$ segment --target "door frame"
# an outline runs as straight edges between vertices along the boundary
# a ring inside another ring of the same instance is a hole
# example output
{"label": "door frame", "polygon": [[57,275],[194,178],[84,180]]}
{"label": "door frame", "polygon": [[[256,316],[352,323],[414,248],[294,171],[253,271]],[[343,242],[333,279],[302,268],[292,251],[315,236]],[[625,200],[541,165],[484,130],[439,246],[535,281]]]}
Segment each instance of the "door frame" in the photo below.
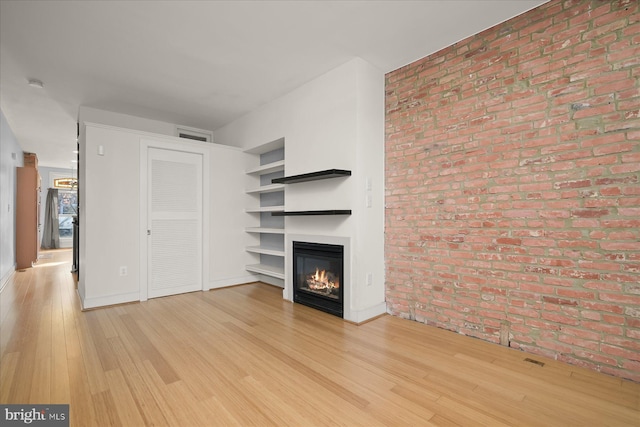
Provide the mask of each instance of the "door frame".
{"label": "door frame", "polygon": [[148,154],[150,148],[161,149],[202,155],[202,193],[202,258],[201,262],[202,268],[202,290],[210,290],[209,279],[210,263],[209,259],[210,249],[209,245],[210,221],[210,152],[208,143],[193,142],[182,139],[178,141],[141,138],[140,143],[140,209],[139,228],[140,250],[140,301],[148,301],[148,240],[147,236],[148,222],[148,192],[149,188],[148,177]]}
{"label": "door frame", "polygon": [[[54,179],[65,178],[74,178],[73,174],[77,179],[77,170],[69,169],[72,171],[71,174],[54,171],[49,172],[48,176],[47,181],[48,186],[42,190],[40,194],[41,202],[41,213],[40,211],[41,218],[44,218],[45,204],[47,193],[46,188],[55,188],[54,183]],[[60,248],[72,248],[73,244],[73,236],[71,237],[59,237]],[[78,195],[78,189],[77,184],[75,189],[59,189],[59,191],[66,192],[74,192]],[[42,235],[43,231],[42,228],[39,232],[39,241],[42,242]],[[77,216],[77,211],[75,215]],[[44,221],[41,223],[44,224]]]}

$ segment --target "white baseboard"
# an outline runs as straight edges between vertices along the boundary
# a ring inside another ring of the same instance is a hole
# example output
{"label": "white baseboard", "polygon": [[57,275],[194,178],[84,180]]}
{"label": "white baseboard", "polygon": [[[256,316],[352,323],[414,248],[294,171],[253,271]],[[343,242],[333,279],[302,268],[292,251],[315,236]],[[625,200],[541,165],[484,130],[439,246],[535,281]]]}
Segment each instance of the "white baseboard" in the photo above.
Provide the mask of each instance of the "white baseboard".
{"label": "white baseboard", "polygon": [[263,275],[259,275],[259,281],[278,287],[285,289],[284,288],[284,279],[275,278],[270,276]]}
{"label": "white baseboard", "polygon": [[386,302],[383,302],[368,308],[360,310],[351,310],[351,318],[346,320],[352,321],[356,323],[361,323],[373,318],[381,315],[386,313],[387,309]]}
{"label": "white baseboard", "polygon": [[210,281],[208,289],[203,290],[208,290],[215,289],[232,286],[258,281],[260,280],[258,275],[249,274],[247,275],[239,276],[230,278],[220,279]]}
{"label": "white baseboard", "polygon": [[[84,298],[80,290],[81,286],[78,286],[78,292],[83,310],[113,305],[140,301],[140,292],[135,292],[89,298]],[[236,277],[211,281],[209,284],[209,289],[205,288],[204,291],[220,288],[258,281],[260,279],[255,275],[245,275]]]}
{"label": "white baseboard", "polygon": [[9,280],[15,272],[16,270],[16,266],[18,266],[14,264],[13,268],[9,269],[9,270],[0,280],[0,294],[5,287]]}
{"label": "white baseboard", "polygon": [[98,297],[81,299],[82,310],[120,304],[134,302],[140,300],[140,295],[139,291],[135,292]]}

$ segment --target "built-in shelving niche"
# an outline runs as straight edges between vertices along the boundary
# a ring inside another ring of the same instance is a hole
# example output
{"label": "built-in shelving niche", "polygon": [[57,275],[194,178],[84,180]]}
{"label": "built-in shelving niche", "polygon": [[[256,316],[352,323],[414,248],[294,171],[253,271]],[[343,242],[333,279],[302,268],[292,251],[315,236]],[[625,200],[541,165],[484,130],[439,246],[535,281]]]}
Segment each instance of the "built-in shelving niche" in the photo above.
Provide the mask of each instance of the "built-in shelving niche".
{"label": "built-in shelving niche", "polygon": [[257,185],[246,190],[250,203],[244,211],[259,218],[259,226],[246,227],[245,232],[259,236],[255,244],[246,247],[246,251],[254,255],[257,262],[245,266],[246,270],[261,275],[261,280],[280,286],[284,286],[284,259],[285,255],[284,246],[284,218],[271,215],[275,213],[280,213],[284,211],[284,184],[272,183],[272,180],[282,178],[284,174],[285,163],[284,156],[284,139],[280,139],[245,151],[249,154],[258,157],[259,166],[246,170],[247,175],[258,177]]}

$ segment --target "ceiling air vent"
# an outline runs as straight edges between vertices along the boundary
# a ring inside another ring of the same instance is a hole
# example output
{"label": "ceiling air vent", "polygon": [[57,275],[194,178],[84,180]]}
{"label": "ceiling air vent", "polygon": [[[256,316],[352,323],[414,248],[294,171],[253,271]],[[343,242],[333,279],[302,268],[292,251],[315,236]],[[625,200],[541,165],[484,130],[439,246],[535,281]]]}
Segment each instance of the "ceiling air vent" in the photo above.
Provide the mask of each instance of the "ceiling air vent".
{"label": "ceiling air vent", "polygon": [[213,142],[212,133],[211,131],[204,130],[182,126],[176,126],[176,134],[178,137],[188,139],[205,142]]}

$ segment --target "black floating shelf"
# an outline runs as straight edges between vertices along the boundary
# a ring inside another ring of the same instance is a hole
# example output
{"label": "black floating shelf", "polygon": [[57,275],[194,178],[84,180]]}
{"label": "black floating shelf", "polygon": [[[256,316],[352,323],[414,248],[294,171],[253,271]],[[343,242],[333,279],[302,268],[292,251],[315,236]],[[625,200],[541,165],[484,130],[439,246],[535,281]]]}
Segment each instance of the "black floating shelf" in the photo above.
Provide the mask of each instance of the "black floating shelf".
{"label": "black floating shelf", "polygon": [[334,178],[350,176],[352,172],[348,170],[334,169],[330,169],[326,170],[303,174],[292,176],[277,178],[273,178],[271,182],[274,184],[284,184],[297,183],[320,180]]}
{"label": "black floating shelf", "polygon": [[329,215],[351,215],[353,211],[349,210],[312,210],[310,211],[289,211],[271,212],[272,216],[306,216]]}

